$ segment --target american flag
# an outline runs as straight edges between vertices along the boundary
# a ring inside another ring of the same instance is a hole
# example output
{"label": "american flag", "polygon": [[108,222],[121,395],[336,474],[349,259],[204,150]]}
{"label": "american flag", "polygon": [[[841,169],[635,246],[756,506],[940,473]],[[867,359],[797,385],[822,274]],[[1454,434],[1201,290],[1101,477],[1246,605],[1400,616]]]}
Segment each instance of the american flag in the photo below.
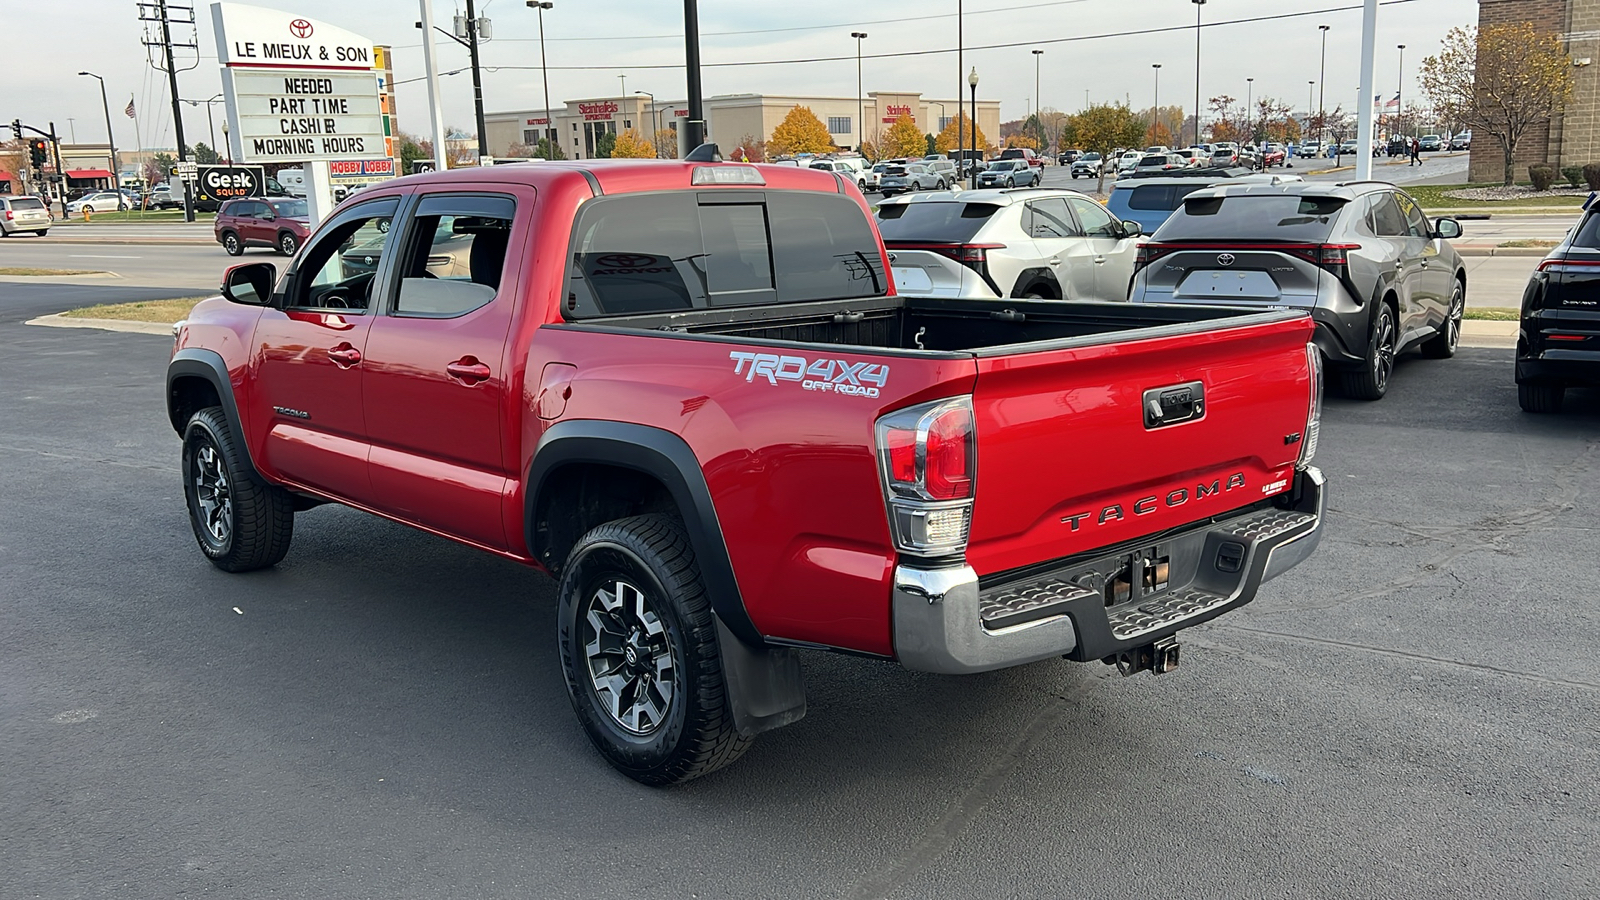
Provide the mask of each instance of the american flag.
{"label": "american flag", "polygon": [[134,99],[130,96],[130,101],[124,111],[127,116],[131,118],[136,118],[136,113]]}

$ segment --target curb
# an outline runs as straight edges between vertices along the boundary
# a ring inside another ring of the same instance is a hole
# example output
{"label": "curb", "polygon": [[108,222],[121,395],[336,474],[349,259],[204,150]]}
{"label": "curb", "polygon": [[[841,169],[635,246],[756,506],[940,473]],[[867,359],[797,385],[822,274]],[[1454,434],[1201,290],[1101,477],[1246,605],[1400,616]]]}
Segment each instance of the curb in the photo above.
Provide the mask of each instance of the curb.
{"label": "curb", "polygon": [[161,245],[192,246],[219,245],[215,240],[192,238],[80,238],[76,237],[56,238],[47,236],[41,240],[50,244],[97,245]]}
{"label": "curb", "polygon": [[117,332],[150,334],[172,336],[174,326],[166,324],[106,319],[80,318],[69,318],[58,314],[43,316],[28,320],[23,324],[30,325],[63,328],[81,328],[96,329]]}
{"label": "curb", "polygon": [[93,281],[97,281],[109,279],[120,279],[124,277],[114,272],[94,271],[68,275],[38,275],[34,276],[16,275],[0,275],[0,283],[45,284],[71,284],[86,279]]}
{"label": "curb", "polygon": [[1542,258],[1550,252],[1550,248],[1512,248],[1490,247],[1467,247],[1455,246],[1456,253],[1463,257],[1505,257]]}
{"label": "curb", "polygon": [[1515,339],[1520,329],[1520,322],[1514,321],[1465,319],[1462,323],[1462,329],[1461,333],[1463,338],[1470,337],[1480,338],[1485,337],[1495,337]]}

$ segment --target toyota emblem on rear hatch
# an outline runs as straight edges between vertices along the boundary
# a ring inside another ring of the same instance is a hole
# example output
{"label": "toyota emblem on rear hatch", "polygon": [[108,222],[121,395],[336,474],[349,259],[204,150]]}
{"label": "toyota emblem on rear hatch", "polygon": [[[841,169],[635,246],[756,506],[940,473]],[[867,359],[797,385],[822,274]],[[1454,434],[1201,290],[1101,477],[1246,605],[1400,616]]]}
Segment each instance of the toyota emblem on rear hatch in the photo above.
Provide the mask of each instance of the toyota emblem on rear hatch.
{"label": "toyota emblem on rear hatch", "polygon": [[1235,261],[1235,255],[1228,253],[1222,253],[1217,256],[1216,261],[1218,265],[1225,266],[1231,266]]}

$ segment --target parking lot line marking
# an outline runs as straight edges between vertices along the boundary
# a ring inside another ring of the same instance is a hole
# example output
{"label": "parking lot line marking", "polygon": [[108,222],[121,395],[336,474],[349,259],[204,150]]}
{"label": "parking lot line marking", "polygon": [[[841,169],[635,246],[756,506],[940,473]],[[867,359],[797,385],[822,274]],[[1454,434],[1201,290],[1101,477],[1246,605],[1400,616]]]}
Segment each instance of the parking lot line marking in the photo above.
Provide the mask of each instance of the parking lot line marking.
{"label": "parking lot line marking", "polygon": [[110,259],[139,259],[143,258],[142,256],[120,255],[101,255],[79,254],[70,254],[70,258],[87,258]]}

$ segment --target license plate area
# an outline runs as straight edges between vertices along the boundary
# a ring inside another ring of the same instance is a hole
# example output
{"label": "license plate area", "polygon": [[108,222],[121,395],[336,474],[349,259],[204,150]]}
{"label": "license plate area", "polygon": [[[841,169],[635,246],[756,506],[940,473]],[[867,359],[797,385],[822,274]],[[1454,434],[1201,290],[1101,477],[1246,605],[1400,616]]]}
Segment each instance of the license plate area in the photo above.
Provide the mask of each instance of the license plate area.
{"label": "license plate area", "polygon": [[1183,298],[1202,298],[1220,300],[1234,299],[1275,300],[1281,298],[1281,291],[1269,273],[1261,271],[1209,270],[1196,270],[1188,273],[1177,289],[1176,295]]}

